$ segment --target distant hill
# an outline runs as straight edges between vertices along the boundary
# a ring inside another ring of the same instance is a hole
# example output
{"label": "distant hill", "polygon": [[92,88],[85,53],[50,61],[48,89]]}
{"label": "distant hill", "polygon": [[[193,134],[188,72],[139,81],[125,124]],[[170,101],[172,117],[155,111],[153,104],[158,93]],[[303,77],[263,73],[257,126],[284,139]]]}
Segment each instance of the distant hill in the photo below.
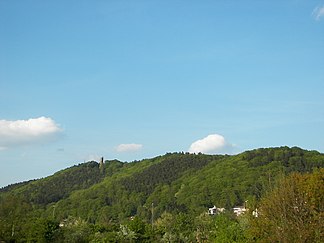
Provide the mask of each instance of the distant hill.
{"label": "distant hill", "polygon": [[150,207],[154,206],[154,218],[158,218],[165,212],[198,215],[214,205],[227,208],[242,205],[247,201],[251,204],[256,203],[267,189],[273,186],[279,178],[293,172],[308,173],[315,169],[324,167],[324,154],[314,151],[309,151],[296,147],[281,147],[277,148],[263,148],[244,152],[237,155],[214,155],[179,153],[170,153],[150,159],[126,163],[115,160],[111,161],[105,161],[104,169],[100,170],[98,163],[94,161],[80,164],[58,172],[51,176],[41,179],[11,185],[0,190],[0,225],[19,220],[22,223],[33,217],[50,217],[56,220],[61,221],[70,217],[81,218],[87,222],[94,223],[120,222],[132,216],[137,216],[143,219],[149,220],[151,216]]}

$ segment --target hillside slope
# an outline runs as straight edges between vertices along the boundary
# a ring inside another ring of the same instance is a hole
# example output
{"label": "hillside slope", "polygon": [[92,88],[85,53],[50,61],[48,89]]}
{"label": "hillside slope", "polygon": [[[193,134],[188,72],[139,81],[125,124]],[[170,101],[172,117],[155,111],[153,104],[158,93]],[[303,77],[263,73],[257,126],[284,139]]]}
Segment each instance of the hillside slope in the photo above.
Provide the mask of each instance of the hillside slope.
{"label": "hillside slope", "polygon": [[88,188],[93,185],[98,183],[103,180],[103,178],[110,176],[123,166],[123,163],[115,160],[105,164],[105,170],[100,171],[98,163],[93,161],[76,165],[56,173],[48,177],[37,180],[33,180],[26,182],[14,184],[0,189],[0,193],[10,192],[21,196],[31,203],[39,205],[45,205],[56,202],[69,196],[73,191]]}

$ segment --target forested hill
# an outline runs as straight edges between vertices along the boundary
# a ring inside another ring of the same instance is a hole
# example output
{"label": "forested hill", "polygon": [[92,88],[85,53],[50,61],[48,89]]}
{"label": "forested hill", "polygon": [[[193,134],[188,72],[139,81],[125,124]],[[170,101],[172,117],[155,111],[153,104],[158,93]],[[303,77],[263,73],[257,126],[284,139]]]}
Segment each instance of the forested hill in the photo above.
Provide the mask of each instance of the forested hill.
{"label": "forested hill", "polygon": [[76,190],[85,189],[101,181],[105,177],[110,175],[123,166],[122,162],[116,160],[112,161],[108,161],[105,165],[105,170],[100,171],[98,163],[93,161],[76,165],[72,167],[58,172],[53,175],[46,178],[13,184],[0,189],[0,192],[13,192],[22,196],[32,203],[45,205],[54,202],[58,201],[69,196],[71,192]]}
{"label": "forested hill", "polygon": [[13,221],[17,230],[25,228],[34,217],[51,218],[61,222],[71,217],[80,219],[93,224],[107,224],[111,222],[122,222],[129,217],[137,216],[144,220],[149,220],[151,216],[150,208],[154,206],[154,216],[156,220],[165,212],[176,214],[181,213],[193,215],[198,215],[214,205],[227,208],[242,205],[247,199],[252,204],[256,204],[266,191],[274,185],[279,177],[283,177],[292,172],[298,172],[302,173],[311,172],[315,169],[324,167],[324,155],[316,151],[309,151],[298,148],[282,147],[278,148],[265,148],[247,151],[237,155],[212,155],[181,153],[171,153],[151,159],[126,163],[115,160],[105,162],[102,169],[97,162],[83,163],[58,172],[51,176],[42,179],[11,185],[0,190],[0,236],[11,229]]}

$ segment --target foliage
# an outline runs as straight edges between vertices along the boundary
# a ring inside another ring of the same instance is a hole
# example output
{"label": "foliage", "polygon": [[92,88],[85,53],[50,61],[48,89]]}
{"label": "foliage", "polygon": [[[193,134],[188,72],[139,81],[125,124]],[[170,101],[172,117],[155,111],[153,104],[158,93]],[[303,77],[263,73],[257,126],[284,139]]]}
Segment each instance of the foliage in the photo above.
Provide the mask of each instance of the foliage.
{"label": "foliage", "polygon": [[260,203],[260,216],[252,221],[252,233],[257,240],[264,242],[323,242],[324,238],[323,224],[324,208],[324,169],[320,169],[311,174],[304,174],[294,173],[287,177],[282,179],[279,184],[262,199]]}
{"label": "foliage", "polygon": [[217,216],[215,222],[215,227],[213,233],[213,238],[215,242],[223,243],[232,242],[247,242],[247,240],[245,236],[244,231],[242,227],[238,221],[225,214],[220,214],[222,215]]}
{"label": "foliage", "polygon": [[203,167],[211,161],[216,159],[216,156],[211,156],[200,154],[196,155],[192,154],[175,153],[173,154],[167,154],[164,160],[160,163],[155,164],[138,173],[134,174],[130,177],[125,178],[122,183],[127,190],[131,191],[140,192],[144,192],[144,194],[149,194],[153,192],[155,187],[160,184],[169,184],[178,178],[186,171],[190,169],[199,169]]}
{"label": "foliage", "polygon": [[322,156],[319,152],[315,151],[306,151],[300,148],[296,147],[291,148],[287,147],[281,147],[280,149],[276,148],[262,148],[250,151],[243,153],[243,158],[249,162],[249,166],[255,167],[265,165],[272,163],[276,161],[280,163],[283,167],[286,172],[300,172],[304,173],[307,172],[311,172],[315,168],[319,168],[323,166],[323,160]]}
{"label": "foliage", "polygon": [[27,235],[27,241],[30,242],[53,242],[59,239],[60,235],[59,223],[56,221],[50,219],[42,218],[36,218],[34,222],[30,222],[26,229]]}
{"label": "foliage", "polygon": [[[11,242],[17,241],[62,242],[197,242],[242,242],[275,240],[274,235],[281,235],[280,241],[285,242],[285,233],[274,232],[274,225],[280,225],[286,222],[292,231],[298,229],[303,225],[307,227],[299,237],[307,241],[321,239],[323,232],[318,225],[323,215],[323,177],[320,168],[324,168],[324,155],[314,151],[308,151],[297,148],[280,147],[282,148],[257,149],[236,155],[211,155],[180,153],[169,153],[163,156],[130,163],[123,163],[116,160],[106,161],[104,170],[100,170],[98,163],[92,162],[80,164],[56,173],[49,177],[6,187],[0,191],[0,241]],[[258,219],[247,216],[236,218],[230,212],[233,206],[244,205],[247,200],[251,212],[259,204],[261,215]],[[207,208],[214,205],[226,208],[228,213],[214,217],[206,215]],[[279,200],[282,192],[279,188],[286,189],[284,200],[276,209],[277,213],[271,216],[275,204],[271,199]],[[304,173],[289,176],[284,187],[277,184],[278,178],[284,178],[292,172]],[[287,209],[288,205],[296,195],[300,198],[294,209]],[[275,222],[284,216],[286,221]],[[271,220],[265,221],[264,214]],[[299,234],[288,233],[295,236]],[[296,211],[301,210],[297,215]]]}
{"label": "foliage", "polygon": [[[27,199],[32,203],[46,205],[50,203],[56,202],[60,200],[68,197],[73,191],[88,188],[93,185],[99,183],[105,176],[105,174],[101,174],[99,169],[99,165],[96,161],[92,161],[86,163],[80,164],[56,173],[53,175],[43,179],[34,181],[36,180],[22,183],[18,183],[13,186],[9,186],[2,189],[2,191],[7,192],[13,191]],[[105,167],[106,175],[111,175],[115,172],[122,167],[123,163],[116,161],[106,161]],[[13,189],[17,188],[17,190]]]}

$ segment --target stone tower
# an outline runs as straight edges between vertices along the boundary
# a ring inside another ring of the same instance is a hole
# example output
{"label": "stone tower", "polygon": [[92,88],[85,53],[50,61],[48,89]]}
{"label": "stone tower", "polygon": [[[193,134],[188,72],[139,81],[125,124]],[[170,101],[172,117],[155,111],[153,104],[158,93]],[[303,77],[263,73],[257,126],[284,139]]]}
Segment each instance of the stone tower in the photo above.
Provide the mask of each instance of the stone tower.
{"label": "stone tower", "polygon": [[104,173],[104,157],[101,157],[99,167],[101,175],[102,174]]}

